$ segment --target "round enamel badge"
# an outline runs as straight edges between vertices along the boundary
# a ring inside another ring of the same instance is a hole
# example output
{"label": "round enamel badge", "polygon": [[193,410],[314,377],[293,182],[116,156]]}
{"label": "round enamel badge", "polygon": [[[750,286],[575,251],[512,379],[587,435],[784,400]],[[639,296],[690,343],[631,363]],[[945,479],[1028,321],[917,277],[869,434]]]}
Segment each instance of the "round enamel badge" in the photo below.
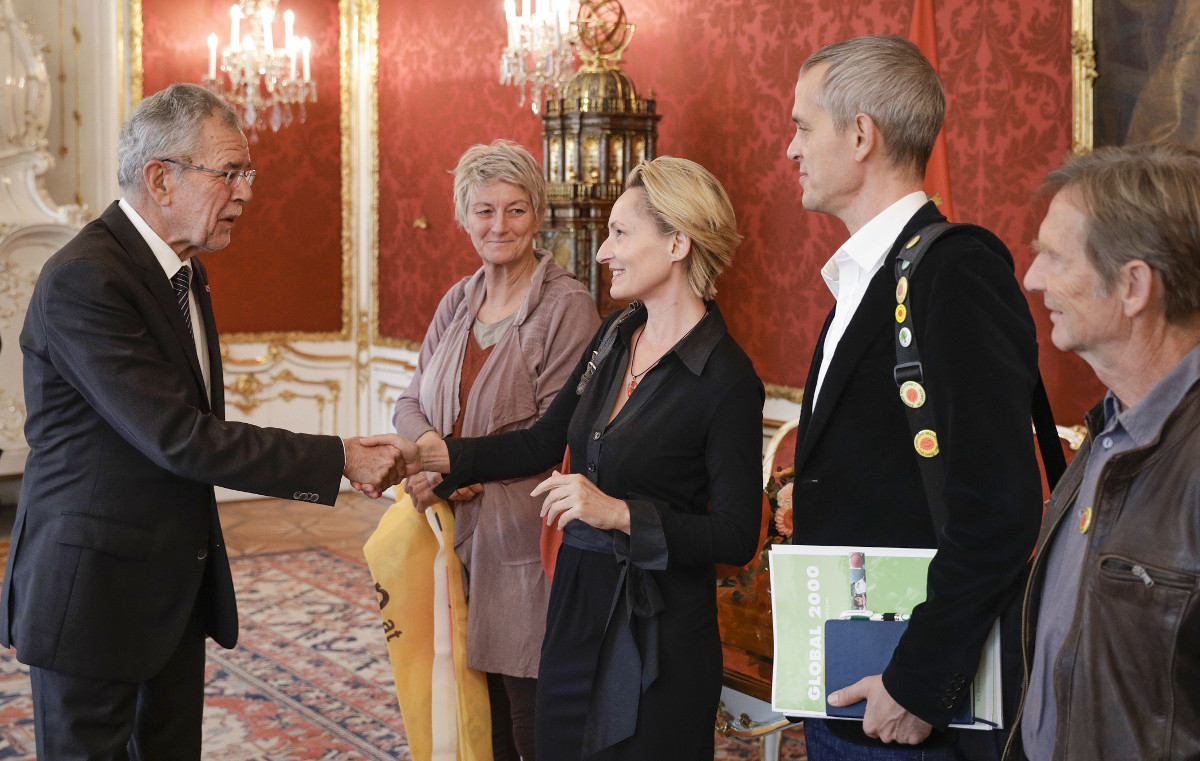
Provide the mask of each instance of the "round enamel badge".
{"label": "round enamel badge", "polygon": [[895,318],[898,323],[902,323],[906,320],[907,312],[906,307],[902,304],[900,304],[896,307],[895,314]]}
{"label": "round enamel badge", "polygon": [[1080,534],[1086,534],[1089,530],[1091,526],[1093,513],[1092,507],[1088,506],[1080,513],[1078,526]]}
{"label": "round enamel badge", "polygon": [[901,346],[908,348],[912,341],[912,331],[907,327],[903,327],[899,329],[898,338]]}
{"label": "round enamel badge", "polygon": [[912,408],[919,408],[926,402],[926,393],[922,385],[915,381],[907,381],[900,386],[900,395],[903,403]]}
{"label": "round enamel badge", "polygon": [[918,454],[924,457],[929,458],[933,457],[939,453],[939,450],[936,433],[934,431],[926,429],[919,432],[914,439],[914,447]]}
{"label": "round enamel badge", "polygon": [[909,283],[907,277],[902,276],[897,283],[896,294],[896,302],[902,304],[905,300],[908,293]]}

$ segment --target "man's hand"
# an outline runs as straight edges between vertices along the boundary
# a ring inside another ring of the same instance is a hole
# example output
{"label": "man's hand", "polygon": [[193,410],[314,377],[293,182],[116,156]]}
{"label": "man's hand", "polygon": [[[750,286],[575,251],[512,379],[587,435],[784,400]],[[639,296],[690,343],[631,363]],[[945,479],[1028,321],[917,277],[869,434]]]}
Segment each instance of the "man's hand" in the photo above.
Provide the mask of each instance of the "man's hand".
{"label": "man's hand", "polygon": [[872,675],[865,678],[828,696],[828,702],[835,707],[848,706],[865,699],[867,703],[863,723],[863,732],[870,737],[875,737],[886,743],[916,744],[927,738],[932,730],[931,725],[909,712],[893,700],[883,684],[881,675]]}
{"label": "man's hand", "polygon": [[355,488],[372,498],[378,498],[384,490],[419,471],[419,458],[416,445],[393,433],[368,437],[345,439],[346,455],[346,465],[343,473]]}

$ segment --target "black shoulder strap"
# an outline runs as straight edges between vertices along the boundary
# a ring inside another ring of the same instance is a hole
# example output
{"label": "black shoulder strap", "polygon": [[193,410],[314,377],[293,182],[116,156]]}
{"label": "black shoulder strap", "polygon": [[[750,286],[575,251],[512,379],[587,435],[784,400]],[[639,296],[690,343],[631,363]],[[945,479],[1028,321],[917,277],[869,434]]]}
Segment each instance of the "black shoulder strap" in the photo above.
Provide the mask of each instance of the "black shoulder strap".
{"label": "black shoulder strap", "polygon": [[[925,380],[911,311],[910,282],[920,261],[933,243],[947,233],[971,230],[987,240],[996,237],[989,231],[973,225],[939,222],[926,226],[904,245],[897,257],[895,265],[896,287],[895,334],[896,361],[894,378],[899,388],[900,399],[904,403],[922,480],[935,527],[945,526],[947,511],[944,500],[945,469],[936,458],[940,451],[932,409],[926,406]],[[1053,489],[1066,467],[1053,416],[1040,372],[1033,397],[1031,414],[1049,486]]]}
{"label": "black shoulder strap", "polygon": [[597,349],[593,351],[592,356],[578,381],[576,391],[577,395],[582,396],[593,375],[598,367],[610,353],[616,340],[618,327],[641,306],[641,301],[634,301],[626,307],[620,315],[610,323]]}

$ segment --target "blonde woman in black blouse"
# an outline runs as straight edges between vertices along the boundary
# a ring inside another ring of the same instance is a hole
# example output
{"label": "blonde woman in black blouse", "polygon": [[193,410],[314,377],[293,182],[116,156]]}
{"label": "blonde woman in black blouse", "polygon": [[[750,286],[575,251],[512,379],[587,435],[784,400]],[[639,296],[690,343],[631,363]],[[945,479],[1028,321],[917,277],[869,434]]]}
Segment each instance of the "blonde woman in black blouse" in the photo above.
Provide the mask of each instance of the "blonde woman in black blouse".
{"label": "blonde woman in black blouse", "polygon": [[612,271],[612,297],[637,303],[607,318],[579,361],[573,377],[538,423],[526,430],[478,438],[421,443],[421,468],[447,474],[438,491],[450,492],[459,485],[542,472],[570,447],[572,473],[548,477],[533,492],[544,497],[543,517],[565,532],[554,576],[538,683],[537,754],[549,759],[711,759],[722,668],[715,599],[715,563],[745,564],[756,552],[761,513],[760,451],[763,387],[750,361],[729,333],[714,300],[714,280],[729,262],[740,239],[727,195],[709,171],[685,159],[662,157],[634,168],[609,220],[609,234],[596,259]]}

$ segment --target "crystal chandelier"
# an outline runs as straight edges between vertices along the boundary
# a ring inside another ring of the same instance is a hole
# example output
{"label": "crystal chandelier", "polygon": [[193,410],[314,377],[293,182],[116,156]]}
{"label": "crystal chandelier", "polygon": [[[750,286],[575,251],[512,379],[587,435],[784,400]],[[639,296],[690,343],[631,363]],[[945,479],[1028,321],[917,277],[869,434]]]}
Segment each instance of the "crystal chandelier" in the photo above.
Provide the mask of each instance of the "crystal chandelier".
{"label": "crystal chandelier", "polygon": [[507,44],[501,56],[500,69],[500,83],[519,87],[522,106],[529,97],[533,112],[538,114],[547,95],[556,96],[574,71],[574,48],[577,38],[573,20],[578,10],[580,0],[522,0],[522,12],[518,15],[515,0],[505,0],[504,4],[508,33]]}
{"label": "crystal chandelier", "polygon": [[283,12],[283,45],[276,48],[274,32],[278,0],[241,0],[230,8],[231,23],[229,44],[220,51],[218,71],[218,38],[215,33],[208,36],[208,72],[201,82],[205,87],[224,98],[241,111],[244,126],[252,143],[258,142],[258,132],[269,126],[273,133],[291,124],[294,118],[306,121],[305,103],[317,101],[316,83],[312,81],[310,61],[311,43],[308,37],[301,38],[294,35],[295,14],[290,9]]}

